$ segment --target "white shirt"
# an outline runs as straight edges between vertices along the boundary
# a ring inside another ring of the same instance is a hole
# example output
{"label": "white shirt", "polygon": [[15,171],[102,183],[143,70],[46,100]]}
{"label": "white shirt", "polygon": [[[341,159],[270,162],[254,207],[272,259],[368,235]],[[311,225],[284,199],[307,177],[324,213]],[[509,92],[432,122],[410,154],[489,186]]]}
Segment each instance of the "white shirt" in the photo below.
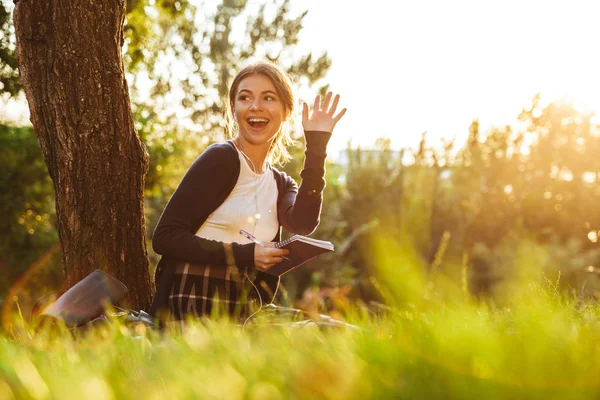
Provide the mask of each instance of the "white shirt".
{"label": "white shirt", "polygon": [[268,166],[262,174],[258,174],[252,171],[245,157],[238,149],[238,154],[240,161],[240,173],[235,186],[227,198],[207,219],[197,232],[195,236],[227,243],[250,243],[250,240],[240,234],[238,230],[243,229],[251,233],[259,240],[269,242],[276,236],[279,228],[277,213],[277,206],[278,190],[273,172]]}

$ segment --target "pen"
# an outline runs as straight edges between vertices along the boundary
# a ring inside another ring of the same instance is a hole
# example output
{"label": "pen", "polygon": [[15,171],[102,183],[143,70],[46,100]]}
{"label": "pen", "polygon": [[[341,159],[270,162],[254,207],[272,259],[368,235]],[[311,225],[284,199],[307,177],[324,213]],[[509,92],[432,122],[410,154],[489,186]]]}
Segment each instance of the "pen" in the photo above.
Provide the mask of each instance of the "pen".
{"label": "pen", "polygon": [[246,231],[242,229],[240,229],[239,233],[246,237],[246,238],[263,247],[268,247],[265,243],[259,240],[253,235]]}
{"label": "pen", "polygon": [[[264,247],[268,248],[267,244],[257,239],[255,236],[248,232],[242,229],[240,229],[239,233],[256,244],[261,246]],[[287,257],[283,256],[280,256],[286,260],[290,261],[292,260]]]}

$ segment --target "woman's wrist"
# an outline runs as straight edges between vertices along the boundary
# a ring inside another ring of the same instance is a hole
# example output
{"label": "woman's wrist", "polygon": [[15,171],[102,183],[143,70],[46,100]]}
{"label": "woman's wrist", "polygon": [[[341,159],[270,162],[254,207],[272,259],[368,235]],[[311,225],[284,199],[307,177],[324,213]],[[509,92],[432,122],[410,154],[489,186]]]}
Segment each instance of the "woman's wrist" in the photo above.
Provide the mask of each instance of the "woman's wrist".
{"label": "woman's wrist", "polygon": [[235,262],[238,268],[243,269],[253,270],[255,267],[255,255],[254,257],[255,249],[255,243],[242,244],[232,243],[233,251],[235,259]]}
{"label": "woman's wrist", "polygon": [[325,151],[332,134],[331,132],[319,131],[306,131],[304,132],[306,144],[307,149],[312,149]]}

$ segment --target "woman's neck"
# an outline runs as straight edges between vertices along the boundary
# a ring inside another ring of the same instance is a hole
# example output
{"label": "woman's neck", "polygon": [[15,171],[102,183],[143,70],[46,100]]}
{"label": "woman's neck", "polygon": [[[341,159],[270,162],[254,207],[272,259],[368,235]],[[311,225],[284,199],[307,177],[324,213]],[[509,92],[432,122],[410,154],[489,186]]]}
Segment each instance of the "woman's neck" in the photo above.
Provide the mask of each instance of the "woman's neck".
{"label": "woman's neck", "polygon": [[255,172],[260,174],[264,172],[264,166],[267,156],[269,148],[269,144],[267,142],[266,146],[258,145],[254,145],[245,140],[238,135],[233,141],[237,148],[241,151],[248,157],[250,161],[247,160],[248,164]]}

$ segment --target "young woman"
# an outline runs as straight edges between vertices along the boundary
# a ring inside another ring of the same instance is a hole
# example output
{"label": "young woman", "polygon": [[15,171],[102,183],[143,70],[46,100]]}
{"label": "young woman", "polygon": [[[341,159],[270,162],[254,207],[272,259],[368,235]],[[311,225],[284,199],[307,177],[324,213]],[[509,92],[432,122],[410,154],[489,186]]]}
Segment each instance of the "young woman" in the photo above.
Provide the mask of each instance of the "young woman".
{"label": "young woman", "polygon": [[[289,77],[274,64],[257,62],[241,70],[234,79],[229,90],[229,117],[233,124],[232,140],[210,146],[196,159],[171,197],[160,218],[152,239],[153,249],[162,256],[155,274],[157,290],[150,312],[155,316],[164,311],[179,321],[189,315],[197,316],[210,315],[215,307],[223,308],[230,315],[243,316],[248,314],[250,304],[257,300],[262,304],[271,303],[280,279],[264,272],[286,257],[287,250],[272,247],[273,242],[279,241],[282,227],[290,232],[307,235],[315,230],[319,222],[324,185],[326,147],[334,127],[345,113],[346,108],[336,114],[339,98],[328,92],[323,101],[317,96],[311,113],[307,104],[303,104],[302,117],[306,146],[304,165],[300,187],[286,174],[275,169],[273,165],[290,159],[285,145],[291,143],[289,121],[294,111],[294,98]],[[240,235],[240,229],[251,233],[257,240]]]}

